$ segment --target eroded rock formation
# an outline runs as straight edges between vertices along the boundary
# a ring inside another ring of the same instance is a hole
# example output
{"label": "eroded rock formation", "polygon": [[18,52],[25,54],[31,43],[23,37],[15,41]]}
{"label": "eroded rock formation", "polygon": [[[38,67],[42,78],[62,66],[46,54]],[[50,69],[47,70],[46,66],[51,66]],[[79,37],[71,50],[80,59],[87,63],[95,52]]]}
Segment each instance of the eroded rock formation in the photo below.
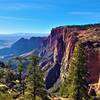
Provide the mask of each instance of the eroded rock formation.
{"label": "eroded rock formation", "polygon": [[42,65],[42,69],[46,71],[46,83],[47,89],[51,88],[59,79],[63,79],[66,73],[65,74],[65,70],[67,70],[69,64],[72,56],[73,55],[73,51],[77,42],[81,40],[85,47],[87,51],[87,62],[88,70],[90,75],[89,77],[89,81],[90,83],[94,83],[98,81],[98,79],[100,72],[100,24],[96,24],[94,25],[71,26],[63,26],[52,29],[51,33],[47,39],[43,42],[40,55],[42,56],[41,65]]}

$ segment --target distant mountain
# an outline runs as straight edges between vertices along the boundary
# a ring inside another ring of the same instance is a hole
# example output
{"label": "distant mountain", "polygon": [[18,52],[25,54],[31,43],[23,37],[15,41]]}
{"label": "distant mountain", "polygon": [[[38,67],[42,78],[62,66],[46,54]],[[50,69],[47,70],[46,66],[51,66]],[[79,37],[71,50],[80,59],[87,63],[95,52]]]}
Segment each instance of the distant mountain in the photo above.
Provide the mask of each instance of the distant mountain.
{"label": "distant mountain", "polygon": [[48,34],[34,33],[15,33],[11,34],[0,34],[0,50],[2,48],[9,47],[10,46],[21,38],[25,38],[28,39],[34,36],[35,37],[46,37]]}
{"label": "distant mountain", "polygon": [[6,48],[0,49],[0,56],[3,57],[9,57],[10,55],[10,57],[14,55],[17,55],[15,56],[19,55],[29,52],[38,48],[40,48],[41,44],[43,41],[44,39],[45,41],[46,37],[32,37],[29,39],[22,38],[17,41],[13,44],[12,45],[10,48]]}

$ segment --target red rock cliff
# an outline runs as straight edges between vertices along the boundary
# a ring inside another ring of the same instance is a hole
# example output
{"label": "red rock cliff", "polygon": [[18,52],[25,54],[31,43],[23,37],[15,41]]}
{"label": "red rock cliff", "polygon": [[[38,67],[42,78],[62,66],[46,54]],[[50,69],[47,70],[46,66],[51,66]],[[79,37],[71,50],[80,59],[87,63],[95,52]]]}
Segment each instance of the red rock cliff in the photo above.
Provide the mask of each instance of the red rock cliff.
{"label": "red rock cliff", "polygon": [[73,51],[77,42],[80,40],[83,42],[85,47],[87,51],[87,62],[88,70],[90,74],[89,81],[92,83],[97,82],[100,72],[100,24],[94,24],[96,25],[92,25],[74,26],[63,26],[52,29],[51,33],[48,38],[48,39],[43,42],[41,56],[42,54],[43,59],[40,61],[43,63],[41,63],[43,70],[45,70],[47,72],[46,75],[46,82],[47,88],[49,88],[53,86],[56,81],[60,78],[63,78],[66,73],[63,72],[66,70],[71,58],[73,54]]}

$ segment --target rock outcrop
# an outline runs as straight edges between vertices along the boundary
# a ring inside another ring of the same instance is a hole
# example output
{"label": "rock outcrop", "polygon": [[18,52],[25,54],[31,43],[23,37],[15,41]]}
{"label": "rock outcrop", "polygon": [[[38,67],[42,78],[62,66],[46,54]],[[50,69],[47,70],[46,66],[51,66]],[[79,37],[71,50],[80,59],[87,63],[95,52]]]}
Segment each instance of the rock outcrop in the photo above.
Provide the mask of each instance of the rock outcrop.
{"label": "rock outcrop", "polygon": [[89,79],[89,83],[93,83],[97,82],[99,77],[100,71],[100,24],[95,24],[93,25],[84,25],[66,26],[62,26],[55,28],[52,29],[51,33],[45,41],[43,42],[41,50],[40,56],[42,56],[41,64],[44,71],[46,71],[46,85],[47,89],[51,88],[54,84],[58,82],[59,78],[61,80],[66,75],[65,70],[67,70],[69,64],[72,56],[73,56],[73,51],[77,42],[79,41],[83,41],[82,42],[87,51],[87,63],[89,74],[90,75],[88,81]]}

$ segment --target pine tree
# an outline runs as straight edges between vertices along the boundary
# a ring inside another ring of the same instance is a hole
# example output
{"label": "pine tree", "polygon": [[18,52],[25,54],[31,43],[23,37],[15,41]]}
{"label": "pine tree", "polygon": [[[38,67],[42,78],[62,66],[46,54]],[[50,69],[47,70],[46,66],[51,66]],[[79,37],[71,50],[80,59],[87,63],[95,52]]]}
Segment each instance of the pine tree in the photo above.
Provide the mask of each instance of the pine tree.
{"label": "pine tree", "polygon": [[40,68],[39,63],[38,65],[39,61],[39,57],[35,55],[34,55],[29,59],[31,59],[31,63],[29,67],[28,68],[28,77],[30,85],[30,89],[32,94],[32,100],[36,100],[36,96],[40,96],[43,100],[47,100],[49,99],[44,99],[42,98],[46,98],[46,94],[44,82],[44,75],[41,69]]}
{"label": "pine tree", "polygon": [[14,59],[19,62],[17,68],[19,75],[19,82],[22,89],[22,93],[24,96],[25,88],[25,83],[23,78],[22,77],[24,69],[23,62],[24,58],[18,57]]}
{"label": "pine tree", "polygon": [[89,100],[88,92],[87,89],[88,91],[87,77],[87,73],[86,58],[86,54],[85,49],[82,44],[83,43],[78,43],[74,51],[74,52],[70,65],[69,63],[68,75],[63,84],[63,87],[66,87],[62,89],[63,94],[67,93],[66,94],[69,98],[73,98],[75,100]]}
{"label": "pine tree", "polygon": [[74,98],[76,100],[88,100],[88,95],[87,88],[88,90],[87,78],[86,80],[87,76],[87,72],[86,61],[86,54],[85,49],[82,44],[83,43],[78,43],[74,51],[73,57],[71,62],[69,66],[69,87],[68,89],[69,97]]}
{"label": "pine tree", "polygon": [[19,64],[18,67],[19,79],[20,84],[21,84],[22,78],[21,78],[23,70],[23,65],[21,64]]}

